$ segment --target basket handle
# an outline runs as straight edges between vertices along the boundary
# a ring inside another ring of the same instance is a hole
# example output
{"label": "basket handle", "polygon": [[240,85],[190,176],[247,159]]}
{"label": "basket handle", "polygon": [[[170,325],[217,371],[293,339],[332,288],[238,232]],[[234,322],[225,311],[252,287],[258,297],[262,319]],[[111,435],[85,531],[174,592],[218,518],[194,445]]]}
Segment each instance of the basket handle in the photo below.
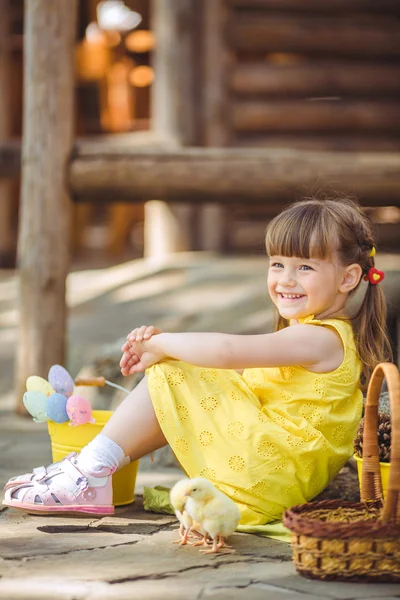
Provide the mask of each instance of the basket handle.
{"label": "basket handle", "polygon": [[390,400],[392,429],[391,434],[391,458],[388,488],[383,510],[382,517],[384,523],[400,518],[400,378],[398,368],[393,363],[379,363],[373,372],[369,383],[366,402],[364,423],[361,497],[362,501],[383,498],[381,477],[379,461],[379,452],[377,440],[378,412],[379,397],[384,377],[387,382]]}

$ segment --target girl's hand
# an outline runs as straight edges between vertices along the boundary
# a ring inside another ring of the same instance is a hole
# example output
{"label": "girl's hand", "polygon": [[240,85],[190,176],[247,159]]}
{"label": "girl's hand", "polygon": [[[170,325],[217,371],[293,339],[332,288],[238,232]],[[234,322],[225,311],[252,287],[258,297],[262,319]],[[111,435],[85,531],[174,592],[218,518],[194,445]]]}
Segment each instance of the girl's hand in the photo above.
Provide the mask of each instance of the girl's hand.
{"label": "girl's hand", "polygon": [[161,334],[161,331],[153,326],[143,326],[135,329],[127,336],[127,340],[121,349],[123,353],[120,363],[121,373],[125,376],[142,371],[159,361],[162,353],[154,348],[150,349],[144,347],[142,342],[149,340],[154,335]]}
{"label": "girl's hand", "polygon": [[134,329],[127,337],[128,342],[140,342],[149,339],[154,335],[160,334],[162,331],[153,326],[142,326]]}

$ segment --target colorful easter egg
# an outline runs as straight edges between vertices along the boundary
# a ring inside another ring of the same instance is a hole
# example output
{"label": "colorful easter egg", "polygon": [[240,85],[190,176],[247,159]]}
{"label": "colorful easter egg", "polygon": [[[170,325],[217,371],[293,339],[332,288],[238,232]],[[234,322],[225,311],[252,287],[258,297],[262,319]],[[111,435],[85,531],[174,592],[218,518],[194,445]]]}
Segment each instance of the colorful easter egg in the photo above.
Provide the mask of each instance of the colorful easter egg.
{"label": "colorful easter egg", "polygon": [[51,385],[57,393],[61,394],[68,398],[72,395],[74,387],[74,382],[71,376],[65,368],[60,365],[55,364],[51,367],[48,374],[48,380]]}
{"label": "colorful easter egg", "polygon": [[23,401],[24,405],[27,410],[32,416],[35,422],[44,422],[49,421],[46,412],[46,408],[48,397],[42,393],[37,391],[32,390],[26,392],[23,397]]}
{"label": "colorful easter egg", "polygon": [[90,404],[88,400],[80,396],[75,395],[70,397],[67,401],[66,410],[71,421],[70,425],[76,426],[88,423],[94,423],[95,419],[92,416],[92,409]]}
{"label": "colorful easter egg", "polygon": [[26,387],[28,392],[33,391],[41,393],[45,395],[45,396],[49,396],[55,392],[55,391],[51,385],[48,381],[38,376],[30,376],[26,381]]}
{"label": "colorful easter egg", "polygon": [[69,417],[67,411],[66,412],[67,397],[63,395],[58,393],[54,393],[47,398],[46,411],[49,420],[58,423],[63,423],[68,421]]}

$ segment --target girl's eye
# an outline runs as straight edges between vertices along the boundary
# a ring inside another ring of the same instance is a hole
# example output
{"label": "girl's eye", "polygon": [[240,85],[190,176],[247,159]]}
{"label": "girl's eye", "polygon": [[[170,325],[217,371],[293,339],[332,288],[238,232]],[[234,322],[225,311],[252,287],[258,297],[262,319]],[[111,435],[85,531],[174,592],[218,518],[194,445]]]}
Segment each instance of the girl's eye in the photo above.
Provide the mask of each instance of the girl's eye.
{"label": "girl's eye", "polygon": [[302,270],[313,270],[310,266],[306,265],[301,265],[299,269]]}
{"label": "girl's eye", "polygon": [[278,262],[275,262],[270,265],[270,266],[274,268],[283,268],[283,264]]}

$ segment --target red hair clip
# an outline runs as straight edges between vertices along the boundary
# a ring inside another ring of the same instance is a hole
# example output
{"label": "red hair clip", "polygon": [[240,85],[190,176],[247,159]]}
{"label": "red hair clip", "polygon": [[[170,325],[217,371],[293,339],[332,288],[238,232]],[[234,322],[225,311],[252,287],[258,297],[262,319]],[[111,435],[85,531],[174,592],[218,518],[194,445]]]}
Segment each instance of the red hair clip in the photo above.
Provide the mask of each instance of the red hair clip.
{"label": "red hair clip", "polygon": [[364,277],[364,281],[369,281],[370,284],[374,285],[381,282],[384,278],[385,276],[384,272],[379,270],[374,267],[371,267],[368,272]]}

